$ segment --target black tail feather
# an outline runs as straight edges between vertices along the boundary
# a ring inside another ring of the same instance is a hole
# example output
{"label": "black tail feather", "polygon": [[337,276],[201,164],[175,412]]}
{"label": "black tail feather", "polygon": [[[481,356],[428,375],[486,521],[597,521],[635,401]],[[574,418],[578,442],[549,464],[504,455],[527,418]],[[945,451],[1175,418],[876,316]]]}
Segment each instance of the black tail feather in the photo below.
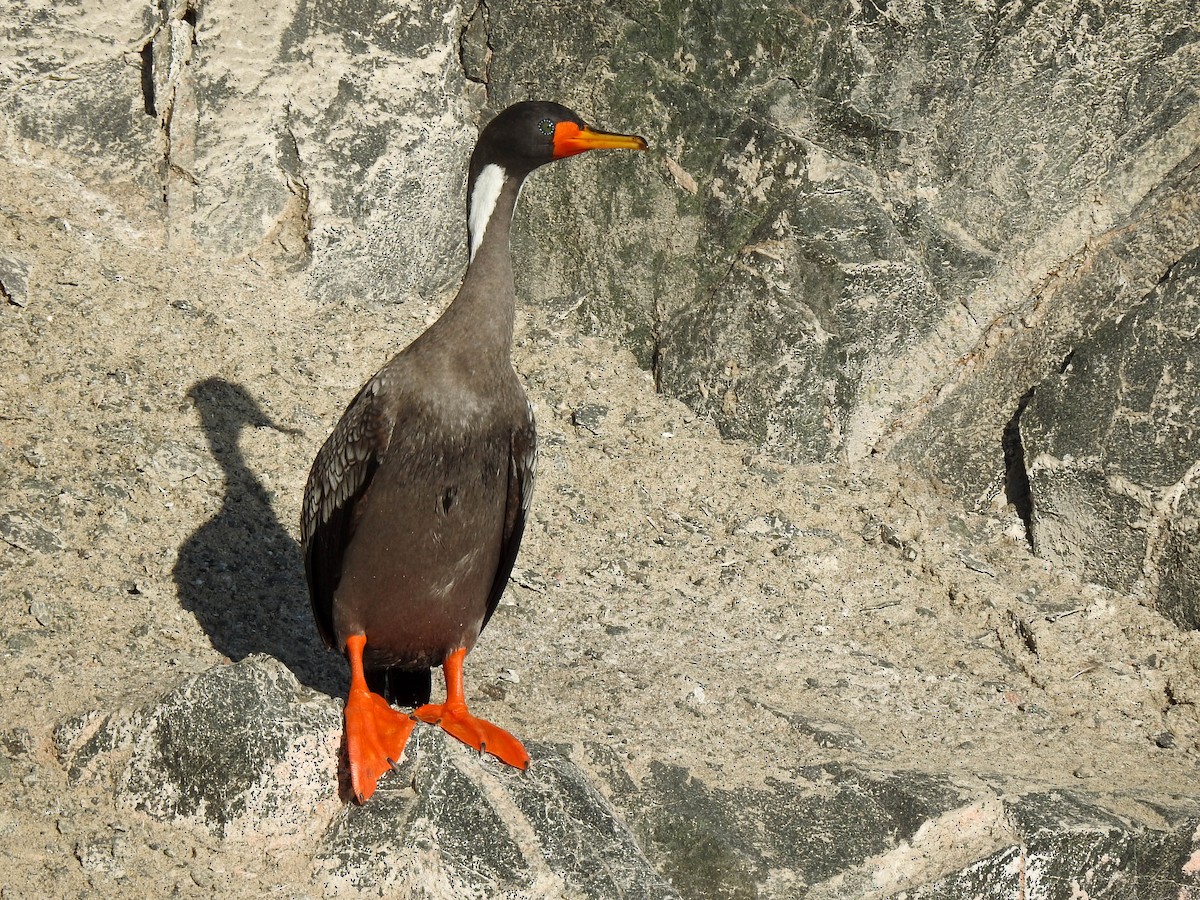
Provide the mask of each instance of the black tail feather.
{"label": "black tail feather", "polygon": [[388,702],[401,707],[416,707],[430,702],[432,686],[432,674],[430,668],[416,669],[389,668],[385,669],[368,670],[364,673],[370,690],[383,696]]}

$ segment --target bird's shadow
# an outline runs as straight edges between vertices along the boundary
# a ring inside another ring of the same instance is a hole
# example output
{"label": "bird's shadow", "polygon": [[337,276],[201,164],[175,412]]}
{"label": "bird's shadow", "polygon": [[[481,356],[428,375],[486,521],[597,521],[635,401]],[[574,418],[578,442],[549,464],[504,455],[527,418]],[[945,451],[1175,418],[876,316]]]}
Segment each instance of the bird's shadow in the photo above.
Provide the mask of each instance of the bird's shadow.
{"label": "bird's shadow", "polygon": [[282,661],[306,687],[334,696],[342,695],[345,676],[340,658],[323,645],[311,615],[299,546],[275,514],[268,491],[247,463],[238,442],[245,428],[266,427],[293,432],[274,423],[244,387],[214,377],[194,384],[187,395],[197,408],[209,447],[223,473],[224,489],[221,508],[182,543],[173,574],[182,607],[193,613],[217,650],[234,662],[254,653],[265,653]]}

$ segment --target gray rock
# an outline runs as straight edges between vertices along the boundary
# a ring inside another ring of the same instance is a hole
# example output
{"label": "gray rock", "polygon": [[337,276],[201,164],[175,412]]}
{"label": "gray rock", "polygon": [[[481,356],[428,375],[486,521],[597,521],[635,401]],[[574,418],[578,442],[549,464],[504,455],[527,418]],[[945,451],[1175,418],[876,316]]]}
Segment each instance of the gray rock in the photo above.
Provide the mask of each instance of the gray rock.
{"label": "gray rock", "polygon": [[29,302],[29,281],[31,270],[30,265],[21,259],[10,255],[0,254],[0,299],[20,307],[26,307]]}
{"label": "gray rock", "polygon": [[[777,893],[766,886],[786,878],[799,897],[803,888],[820,884],[907,840],[927,821],[966,802],[948,780],[917,773],[869,773],[834,764],[804,769],[789,783],[769,778],[764,789],[731,790],[709,785],[679,767],[655,764],[632,803],[625,794],[622,808],[646,837],[648,852],[685,897],[751,897]],[[668,804],[654,798],[672,798]]]}
{"label": "gray rock", "polygon": [[[457,60],[457,5],[436,0],[402,8],[384,2],[364,8],[329,0],[313,0],[268,17],[236,2],[205,3],[195,16],[195,45],[182,47],[190,65],[171,70],[178,73],[173,96],[185,99],[184,117],[170,117],[172,166],[176,156],[175,130],[185,129],[180,164],[190,176],[179,181],[179,209],[168,212],[187,237],[216,252],[282,262],[286,268],[312,267],[312,291],[319,296],[397,299],[434,294],[456,278],[465,259],[461,200],[472,128],[465,93],[466,78]],[[227,36],[253,33],[254,39],[238,44]]]}
{"label": "gray rock", "polygon": [[1200,497],[1194,489],[1181,496],[1167,525],[1157,569],[1158,583],[1157,606],[1183,628],[1200,628],[1200,538],[1197,531],[1200,526]]}
{"label": "gray rock", "polygon": [[154,152],[158,126],[156,118],[146,110],[140,80],[140,53],[151,29],[149,7],[131,0],[120,0],[88,9],[60,7],[41,9],[10,9],[4,39],[7,56],[15,62],[0,72],[0,113],[13,136],[36,142],[87,161],[89,177],[132,180],[145,189],[159,187],[159,154]]}
{"label": "gray rock", "polygon": [[313,291],[319,295],[401,299],[411,293],[429,296],[457,277],[465,258],[461,195],[473,126],[463,71],[457,60],[458,6],[434,0],[417,8],[395,8],[387,3],[352,8],[333,0],[307,1],[269,15],[236,3],[172,0],[152,7],[126,2],[20,18],[5,34],[5,47],[20,64],[0,75],[0,108],[15,137],[42,143],[89,161],[91,177],[130,178],[162,200],[161,213],[171,247],[182,252],[195,245],[228,256],[246,255],[293,270],[314,263]]}
{"label": "gray rock", "polygon": [[1169,823],[1167,828],[1153,828],[1107,811],[1089,797],[1061,792],[1026,795],[1008,804],[1008,815],[1019,841],[973,863],[968,867],[908,893],[913,900],[957,900],[966,896],[988,900],[1023,896],[1053,898],[1130,898],[1134,900],[1170,900],[1191,895],[1200,885],[1196,808],[1185,814],[1177,809],[1159,809]]}
{"label": "gray rock", "polygon": [[62,550],[64,546],[60,537],[43,523],[28,513],[18,510],[14,510],[0,514],[0,539],[11,546],[30,553],[52,554]]}
{"label": "gray rock", "polygon": [[601,430],[602,424],[609,412],[609,408],[601,404],[587,404],[572,411],[571,422],[575,426],[596,434]]}
{"label": "gray rock", "polygon": [[1073,883],[1093,897],[1173,898],[1200,882],[1200,843],[1196,836],[1200,807],[1193,801],[1167,802],[1134,817],[1109,811],[1110,800],[1090,794],[1035,790],[1003,800],[973,793],[948,779],[917,772],[867,772],[852,766],[830,764],[802,769],[788,782],[770,778],[763,789],[731,790],[709,784],[678,767],[655,764],[640,785],[615,775],[612,791],[653,859],[685,898],[785,896],[825,900],[896,896],[939,898],[1037,896],[1070,898]]}
{"label": "gray rock", "polygon": [[1200,462],[1200,359],[1194,337],[1200,327],[1200,247],[1178,262],[1153,292],[1118,319],[1106,322],[1070,353],[1058,372],[1037,386],[1018,422],[1032,501],[1031,532],[1037,554],[1081,571],[1087,578],[1127,591],[1143,590],[1181,627],[1200,628],[1200,569],[1195,548],[1200,544],[1196,480]]}
{"label": "gray rock", "polygon": [[62,723],[54,732],[56,748],[72,782],[96,781],[110,785],[119,801],[163,820],[194,821],[224,836],[260,834],[275,836],[309,833],[337,807],[335,765],[341,720],[336,703],[302,688],[287,669],[270,657],[254,656],[234,665],[217,667],[190,678],[164,696],[134,711],[94,712]]}
{"label": "gray rock", "polygon": [[[1006,801],[943,777],[915,771],[874,771],[836,762],[803,768],[786,778],[768,777],[759,788],[727,787],[674,764],[654,762],[637,782],[621,759],[600,743],[582,749],[582,769],[570,748],[529,742],[534,761],[526,773],[515,772],[424,725],[416,729],[398,770],[383,777],[373,798],[363,807],[338,800],[335,770],[341,723],[339,703],[301,687],[289,671],[271,657],[254,656],[198,674],[139,710],[80,715],[57,726],[53,739],[71,781],[106,784],[120,803],[162,820],[197,824],[229,839],[267,838],[281,846],[311,846],[314,874],[328,896],[371,894],[425,897],[717,898],[771,896],[826,898],[881,896],[883,885],[919,886],[913,897],[1015,896],[1016,885],[1049,885],[1045,897],[1067,896],[1072,881],[1096,897],[1171,897],[1200,885],[1196,838],[1200,809],[1193,801],[1167,799],[1132,816],[1098,795],[1053,791],[1010,792]],[[109,855],[89,846],[84,855],[106,865]]]}
{"label": "gray rock", "polygon": [[646,860],[634,837],[584,775],[557,747],[528,743],[534,761],[524,774],[477,756],[436,729],[417,728],[397,773],[382,780],[376,793],[365,806],[346,806],[336,815],[316,859],[327,889],[338,895],[365,890],[409,897],[505,896],[607,898],[667,898],[679,896]]}
{"label": "gray rock", "polygon": [[[1105,321],[1121,316],[1152,288],[1164,271],[1194,247],[1200,208],[1193,200],[1198,175],[1189,159],[1196,151],[1198,133],[1191,111],[1196,82],[1178,67],[1178,51],[1196,38],[1191,29],[1180,35],[1175,12],[1165,5],[1154,8],[1162,17],[1142,21],[1147,30],[1131,25],[1141,6],[1135,4],[1098,18],[1079,8],[1061,14],[1090,22],[1067,43],[1105,60],[1108,71],[1126,74],[1111,83],[1088,82],[1084,60],[1061,44],[1053,51],[1041,16],[1013,17],[991,33],[999,41],[979,58],[988,87],[972,101],[969,117],[987,135],[979,141],[960,133],[962,142],[947,144],[945,160],[966,163],[969,175],[941,198],[956,197],[964,213],[957,219],[997,253],[996,268],[960,297],[962,308],[940,323],[928,345],[931,354],[959,353],[944,376],[935,377],[913,411],[888,425],[896,437],[882,447],[894,457],[927,466],[970,499],[988,499],[1003,487],[1000,440],[1024,393],[1054,371],[1068,353]],[[1078,105],[1054,103],[1046,92],[1088,95],[1109,112],[1093,118]],[[995,225],[983,223],[986,205],[991,207]],[[905,356],[915,368],[925,364],[910,353]],[[980,112],[992,116],[992,123],[975,118]],[[1016,63],[1022,53],[1030,65]],[[1103,198],[1097,208],[1088,198]]]}
{"label": "gray rock", "polygon": [[606,898],[668,898],[678,896],[646,860],[631,832],[561,748],[530,743],[535,760],[528,773],[512,772],[424,725],[416,730],[398,772],[384,776],[374,797],[364,806],[342,804],[337,795],[337,757],[342,724],[339,703],[301,687],[289,671],[272,658],[259,655],[193,676],[159,699],[136,710],[85,714],[58,725],[54,742],[71,781],[108,784],[121,805],[133,807],[161,820],[196,823],[228,839],[254,836],[313,843],[316,868],[332,895],[366,890],[433,898],[498,895]]}
{"label": "gray rock", "polygon": [[1006,799],[976,798],[947,779],[914,772],[869,773],[848,766],[826,765],[802,770],[793,782],[768,781],[764,790],[732,791],[707,785],[677,767],[657,766],[639,787],[645,795],[627,789],[619,794],[636,830],[645,836],[648,852],[686,898],[785,896],[821,900],[899,897],[956,900],[966,897],[1088,897],[1175,898],[1200,885],[1199,806],[1192,800],[1163,804],[1134,816],[1109,811],[1107,799],[1084,793],[1033,791]]}
{"label": "gray rock", "polygon": [[[1119,7],[1060,3],[998,10],[952,0],[912,5],[808,3],[804,10],[773,0],[748,17],[723,4],[578,3],[569,17],[538,3],[460,5],[446,0],[352,6],[333,0],[309,0],[271,14],[226,0],[172,0],[151,10],[134,2],[19,19],[3,40],[21,65],[0,77],[0,106],[15,138],[43,142],[90,161],[101,178],[131,178],[156,188],[170,243],[308,271],[314,297],[439,301],[463,267],[462,191],[467,154],[479,120],[513,100],[535,95],[562,98],[599,123],[647,132],[654,153],[558,167],[530,182],[515,236],[520,291],[529,302],[568,307],[579,328],[622,336],[664,390],[711,416],[724,431],[794,460],[889,456],[937,475],[972,503],[988,500],[1005,487],[1003,434],[1025,394],[1104,324],[1127,313],[1193,245],[1200,223],[1194,155],[1200,148],[1190,0],[1134,0]],[[1189,532],[1170,543],[1185,568]]]}

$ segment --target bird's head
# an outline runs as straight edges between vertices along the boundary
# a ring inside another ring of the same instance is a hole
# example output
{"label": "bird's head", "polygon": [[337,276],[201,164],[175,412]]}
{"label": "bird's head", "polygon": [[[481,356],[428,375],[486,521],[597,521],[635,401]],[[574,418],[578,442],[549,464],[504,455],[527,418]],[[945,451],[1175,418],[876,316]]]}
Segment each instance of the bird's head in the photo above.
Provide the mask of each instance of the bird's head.
{"label": "bird's head", "polygon": [[468,183],[468,224],[470,255],[473,260],[505,184],[518,186],[531,171],[547,163],[594,149],[619,149],[646,150],[646,141],[639,136],[600,131],[590,127],[573,111],[559,104],[546,101],[524,101],[508,107],[491,120],[482,131],[471,159]]}
{"label": "bird's head", "polygon": [[510,177],[523,177],[536,168],[552,161],[596,149],[621,149],[646,150],[646,141],[638,136],[600,131],[590,127],[574,112],[561,104],[545,101],[524,101],[508,107],[491,120],[480,135],[472,161],[472,170],[476,173],[488,164],[498,165]]}

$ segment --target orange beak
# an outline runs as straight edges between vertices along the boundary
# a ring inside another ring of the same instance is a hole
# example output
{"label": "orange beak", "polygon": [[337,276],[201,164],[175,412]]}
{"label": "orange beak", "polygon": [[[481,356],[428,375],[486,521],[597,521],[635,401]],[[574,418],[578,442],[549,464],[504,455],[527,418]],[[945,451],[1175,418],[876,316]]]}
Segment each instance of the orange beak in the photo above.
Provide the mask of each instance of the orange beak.
{"label": "orange beak", "polygon": [[647,142],[639,136],[596,131],[587,127],[564,121],[558,123],[555,127],[553,139],[553,154],[555,159],[560,159],[590,150],[601,149],[614,149],[647,150]]}

